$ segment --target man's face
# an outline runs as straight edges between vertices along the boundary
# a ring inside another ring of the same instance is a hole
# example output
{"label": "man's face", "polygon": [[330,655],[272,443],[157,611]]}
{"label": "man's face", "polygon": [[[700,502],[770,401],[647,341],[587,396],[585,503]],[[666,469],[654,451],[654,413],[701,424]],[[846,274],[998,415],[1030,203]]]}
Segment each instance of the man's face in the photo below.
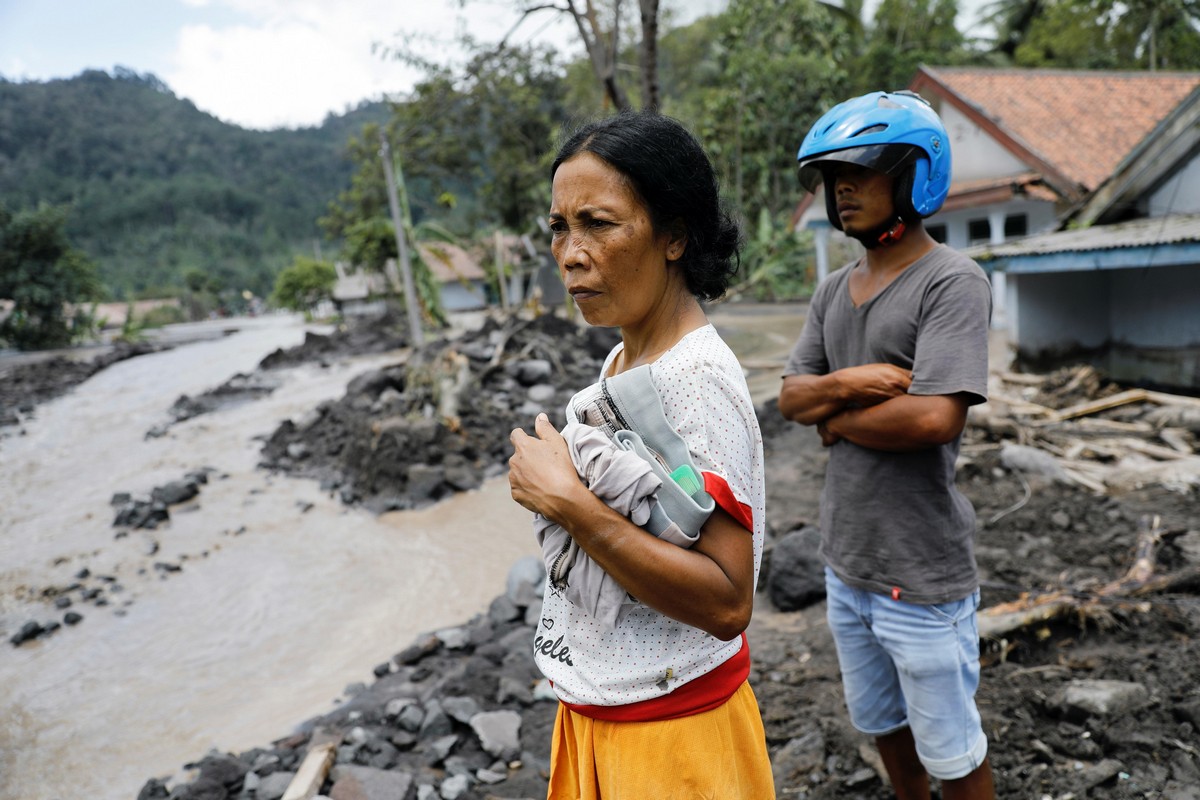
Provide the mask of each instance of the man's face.
{"label": "man's face", "polygon": [[845,163],[838,163],[830,171],[838,216],[844,232],[850,235],[868,232],[896,217],[893,199],[894,180],[891,176],[866,167]]}

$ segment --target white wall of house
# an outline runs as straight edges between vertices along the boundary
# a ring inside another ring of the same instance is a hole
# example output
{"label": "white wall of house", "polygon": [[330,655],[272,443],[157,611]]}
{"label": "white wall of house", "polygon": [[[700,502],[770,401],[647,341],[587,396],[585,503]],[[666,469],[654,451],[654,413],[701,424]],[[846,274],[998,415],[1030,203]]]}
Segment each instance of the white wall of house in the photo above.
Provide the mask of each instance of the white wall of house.
{"label": "white wall of house", "polygon": [[1200,286],[1200,265],[1032,274],[1024,273],[1008,275],[1009,340],[1021,358],[1040,360],[1070,353],[1076,349],[1103,350],[1095,364],[1116,380],[1135,382],[1147,381],[1176,386],[1200,387]]}
{"label": "white wall of house", "polygon": [[1080,348],[1100,348],[1109,341],[1110,282],[1094,271],[1078,272],[1008,274],[1007,279],[1007,318],[1010,341],[1022,355],[1056,354]]}
{"label": "white wall of house", "polygon": [[1200,265],[1113,271],[1111,280],[1113,303],[1110,313],[1113,341],[1140,347],[1155,348],[1171,348],[1185,346],[1200,346]]}
{"label": "white wall of house", "polygon": [[[1017,237],[1005,236],[1006,222],[1010,217],[1024,216],[1025,235],[1032,235],[1052,230],[1057,222],[1054,204],[1049,202],[1025,199],[1015,199],[1008,202],[938,213],[926,220],[926,228],[944,224],[946,232],[945,243],[957,250],[980,244],[999,244]],[[973,232],[972,227],[982,229]]]}
{"label": "white wall of house", "polygon": [[988,178],[1020,175],[1028,172],[1031,168],[1016,157],[958,109],[948,103],[941,103],[938,110],[950,140],[953,178],[954,182],[971,181]]}
{"label": "white wall of house", "polygon": [[1140,347],[1163,348],[1200,345],[1200,265],[1126,269],[1010,274],[1008,278],[1010,302],[1019,296],[1020,302],[1010,304],[1012,327],[1022,350],[1061,349],[1072,346],[1099,347],[1111,342]]}
{"label": "white wall of house", "polygon": [[1173,214],[1187,214],[1200,213],[1200,157],[1194,157],[1185,168],[1180,170],[1159,189],[1151,194],[1140,210],[1144,216],[1157,217]]}

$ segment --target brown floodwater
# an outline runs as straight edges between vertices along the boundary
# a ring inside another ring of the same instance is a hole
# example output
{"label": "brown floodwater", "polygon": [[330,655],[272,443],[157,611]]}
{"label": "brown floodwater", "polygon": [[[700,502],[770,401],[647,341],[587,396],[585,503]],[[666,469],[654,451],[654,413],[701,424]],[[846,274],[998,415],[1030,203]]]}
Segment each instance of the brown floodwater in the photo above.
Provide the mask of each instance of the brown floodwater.
{"label": "brown floodwater", "polygon": [[[507,570],[521,555],[536,554],[528,513],[512,501],[503,477],[426,510],[381,515],[346,508],[312,482],[273,476],[256,468],[260,442],[283,418],[297,418],[323,400],[341,396],[348,381],[362,371],[396,360],[399,354],[361,358],[325,369],[313,364],[281,372],[285,383],[269,397],[177,425],[163,438],[144,439],[145,431],[167,420],[167,410],[180,394],[200,394],[239,372],[250,372],[268,351],[301,343],[305,330],[294,318],[272,317],[247,323],[235,334],[117,363],[63,397],[40,406],[23,434],[0,440],[0,618],[6,641],[25,621],[61,619],[64,613],[39,597],[46,588],[67,586],[81,569],[114,577],[121,588],[104,608],[75,602],[83,622],[17,648],[0,644],[0,798],[7,800],[130,800],[150,776],[169,776],[211,748],[234,751],[270,742],[311,716],[330,711],[349,683],[372,680],[372,668],[425,632],[467,621],[503,590]],[[139,495],[206,465],[217,469],[195,503],[173,509],[169,525],[116,539],[110,497],[119,490]],[[157,562],[182,565],[178,573],[154,568]]]}

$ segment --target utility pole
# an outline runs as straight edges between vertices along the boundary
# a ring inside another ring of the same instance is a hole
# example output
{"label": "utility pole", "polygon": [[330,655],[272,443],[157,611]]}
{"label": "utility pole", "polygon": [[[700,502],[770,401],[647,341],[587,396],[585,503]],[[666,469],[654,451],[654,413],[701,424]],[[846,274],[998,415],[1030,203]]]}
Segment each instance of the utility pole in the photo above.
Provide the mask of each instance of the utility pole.
{"label": "utility pole", "polygon": [[501,230],[497,229],[494,236],[494,252],[495,266],[502,309],[507,313],[510,308],[507,281],[504,267],[503,250],[503,242]]}
{"label": "utility pole", "polygon": [[410,332],[413,346],[420,346],[424,344],[421,322],[417,306],[415,289],[408,249],[406,244],[404,228],[401,221],[401,215],[395,178],[393,171],[394,167],[389,144],[385,132],[381,126],[380,131],[381,148],[380,152],[383,163],[391,215],[394,226],[400,270],[402,275],[406,312],[409,319]]}

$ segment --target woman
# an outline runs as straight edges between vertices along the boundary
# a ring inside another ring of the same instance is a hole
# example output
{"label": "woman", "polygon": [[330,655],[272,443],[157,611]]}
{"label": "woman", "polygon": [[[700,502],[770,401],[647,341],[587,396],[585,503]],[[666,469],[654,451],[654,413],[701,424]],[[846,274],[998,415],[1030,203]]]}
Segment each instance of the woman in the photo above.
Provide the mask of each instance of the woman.
{"label": "woman", "polygon": [[[534,435],[513,430],[509,480],[515,501],[565,529],[578,547],[638,602],[614,629],[592,618],[549,583],[535,642],[535,657],[561,699],[552,745],[549,797],[585,800],[631,798],[774,798],[774,792],[758,705],[748,683],[749,657],[744,631],[750,619],[764,536],[765,496],[761,434],[740,364],[707,320],[701,302],[722,296],[736,268],[741,233],[721,206],[713,167],[697,141],[677,121],[652,113],[625,113],[587,125],[570,136],[554,160],[550,223],[553,251],[567,289],[589,324],[619,327],[622,339],[605,360],[601,379],[646,366],[668,422],[685,441],[716,509],[703,525],[698,541],[687,549],[651,535],[595,496],[580,479],[566,440],[543,413],[536,418]],[[567,420],[598,392],[591,386],[573,399]]]}

